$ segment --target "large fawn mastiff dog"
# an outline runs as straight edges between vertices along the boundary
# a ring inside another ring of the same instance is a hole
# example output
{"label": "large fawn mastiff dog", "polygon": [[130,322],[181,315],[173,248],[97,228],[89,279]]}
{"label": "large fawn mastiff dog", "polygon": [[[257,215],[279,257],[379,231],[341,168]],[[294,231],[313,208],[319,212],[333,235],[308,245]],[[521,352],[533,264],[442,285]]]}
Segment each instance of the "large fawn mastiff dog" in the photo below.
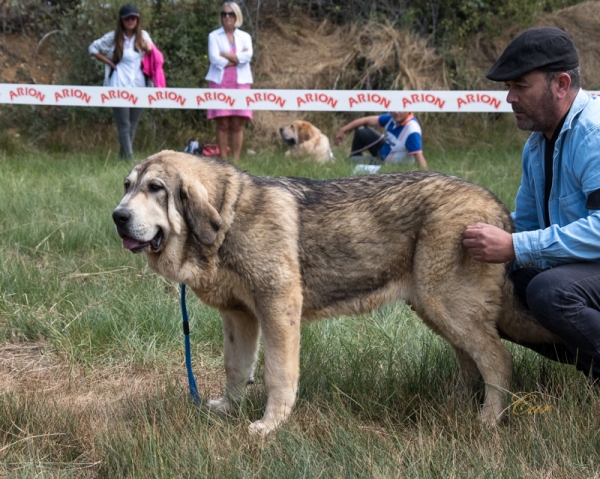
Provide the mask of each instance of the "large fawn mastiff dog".
{"label": "large fawn mastiff dog", "polygon": [[164,150],[138,163],[124,180],[125,195],[112,215],[124,247],[135,253],[144,252],[151,268],[168,279],[187,284],[204,303],[219,310],[223,321],[226,386],[223,398],[209,402],[210,407],[227,413],[243,397],[247,382],[253,377],[261,332],[264,344],[265,382],[268,399],[264,417],[250,425],[252,431],[266,435],[287,418],[295,402],[299,377],[300,322],[330,316],[366,313],[387,303],[402,300],[409,302],[425,324],[451,344],[459,363],[463,382],[467,387],[482,376],[486,391],[481,413],[484,422],[495,423],[504,415],[512,370],[511,356],[500,340],[498,328],[517,340],[532,342],[559,342],[520,307],[504,265],[475,262],[461,245],[466,226],[481,221],[512,231],[510,214],[494,195],[482,187],[444,174],[420,171],[319,181],[310,179],[255,177],[221,160]]}

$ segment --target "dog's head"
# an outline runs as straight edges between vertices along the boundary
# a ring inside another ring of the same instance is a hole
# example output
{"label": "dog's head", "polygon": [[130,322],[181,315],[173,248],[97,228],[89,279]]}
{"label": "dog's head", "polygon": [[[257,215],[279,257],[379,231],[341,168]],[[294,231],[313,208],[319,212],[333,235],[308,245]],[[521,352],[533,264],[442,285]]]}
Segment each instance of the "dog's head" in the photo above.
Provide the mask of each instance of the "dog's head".
{"label": "dog's head", "polygon": [[285,143],[291,146],[295,146],[307,141],[314,137],[316,133],[316,128],[310,123],[306,121],[294,121],[291,125],[282,127],[280,129],[280,133]]}
{"label": "dog's head", "polygon": [[193,156],[177,152],[163,151],[144,160],[134,167],[124,181],[124,196],[112,215],[119,235],[122,239],[124,247],[135,253],[159,254],[169,247],[169,243],[176,238],[188,233],[192,234],[197,241],[206,246],[210,246],[214,243],[222,222],[220,215],[211,204],[207,187],[212,179],[210,169],[205,167],[205,162],[215,162],[219,160],[199,159]]}

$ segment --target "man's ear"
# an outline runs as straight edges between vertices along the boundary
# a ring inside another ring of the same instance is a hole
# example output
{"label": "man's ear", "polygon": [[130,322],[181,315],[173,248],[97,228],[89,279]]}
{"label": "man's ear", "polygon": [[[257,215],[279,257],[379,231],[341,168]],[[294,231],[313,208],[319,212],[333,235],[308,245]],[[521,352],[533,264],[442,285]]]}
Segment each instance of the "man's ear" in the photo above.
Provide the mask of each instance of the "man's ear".
{"label": "man's ear", "polygon": [[186,223],[197,240],[205,246],[210,246],[215,242],[217,234],[222,224],[222,219],[214,207],[209,203],[207,193],[203,186],[199,185],[183,185],[181,189],[181,196],[183,215]]}
{"label": "man's ear", "polygon": [[570,76],[565,72],[562,72],[557,75],[555,79],[556,83],[556,94],[558,98],[563,98],[567,96],[570,92],[571,80]]}

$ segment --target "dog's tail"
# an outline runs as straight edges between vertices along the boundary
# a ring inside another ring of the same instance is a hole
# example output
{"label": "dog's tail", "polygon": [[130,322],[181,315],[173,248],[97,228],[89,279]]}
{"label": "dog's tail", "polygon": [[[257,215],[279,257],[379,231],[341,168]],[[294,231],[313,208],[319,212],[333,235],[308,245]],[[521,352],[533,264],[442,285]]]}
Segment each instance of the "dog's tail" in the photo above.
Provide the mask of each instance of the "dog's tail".
{"label": "dog's tail", "polygon": [[500,330],[518,343],[531,343],[535,344],[550,343],[562,343],[561,339],[541,326],[531,313],[527,311],[516,296],[513,283],[510,277],[510,269],[513,265],[508,262],[504,274],[502,310],[500,319],[498,323]]}

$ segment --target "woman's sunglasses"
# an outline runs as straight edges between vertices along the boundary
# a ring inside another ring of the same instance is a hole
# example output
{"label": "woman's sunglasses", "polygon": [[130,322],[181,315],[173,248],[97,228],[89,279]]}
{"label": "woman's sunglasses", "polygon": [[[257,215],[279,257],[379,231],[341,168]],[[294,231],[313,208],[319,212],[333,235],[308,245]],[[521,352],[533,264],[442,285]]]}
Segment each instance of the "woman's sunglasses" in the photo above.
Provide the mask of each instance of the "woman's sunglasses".
{"label": "woman's sunglasses", "polygon": [[221,17],[226,17],[235,18],[235,16],[236,16],[234,12],[227,12],[223,11],[221,12],[220,13]]}
{"label": "woman's sunglasses", "polygon": [[132,21],[137,20],[138,17],[134,15],[130,15],[132,16],[128,16],[121,19],[124,21]]}

